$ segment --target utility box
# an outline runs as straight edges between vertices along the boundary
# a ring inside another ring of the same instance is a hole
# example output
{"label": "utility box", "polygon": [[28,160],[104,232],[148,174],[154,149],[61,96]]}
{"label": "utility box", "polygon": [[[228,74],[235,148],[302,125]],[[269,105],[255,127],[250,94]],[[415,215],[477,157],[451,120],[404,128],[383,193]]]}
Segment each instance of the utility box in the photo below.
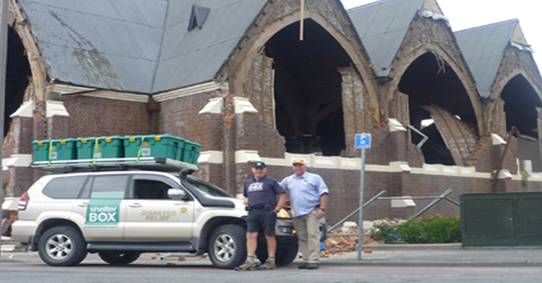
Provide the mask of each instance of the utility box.
{"label": "utility box", "polygon": [[527,192],[523,193],[496,193],[464,194],[460,196],[461,208],[461,219],[463,246],[525,246],[542,245],[542,192]]}

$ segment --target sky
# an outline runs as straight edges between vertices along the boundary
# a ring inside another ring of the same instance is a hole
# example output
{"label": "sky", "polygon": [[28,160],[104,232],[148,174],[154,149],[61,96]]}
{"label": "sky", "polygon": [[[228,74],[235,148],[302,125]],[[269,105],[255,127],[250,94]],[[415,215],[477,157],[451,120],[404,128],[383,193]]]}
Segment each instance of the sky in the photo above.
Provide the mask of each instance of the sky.
{"label": "sky", "polygon": [[[527,40],[534,51],[533,55],[540,69],[542,69],[542,1],[538,0],[438,0],[439,5],[449,20],[453,30],[455,31],[510,19],[515,18],[519,19],[520,25]],[[341,0],[346,9],[373,2],[375,0]]]}

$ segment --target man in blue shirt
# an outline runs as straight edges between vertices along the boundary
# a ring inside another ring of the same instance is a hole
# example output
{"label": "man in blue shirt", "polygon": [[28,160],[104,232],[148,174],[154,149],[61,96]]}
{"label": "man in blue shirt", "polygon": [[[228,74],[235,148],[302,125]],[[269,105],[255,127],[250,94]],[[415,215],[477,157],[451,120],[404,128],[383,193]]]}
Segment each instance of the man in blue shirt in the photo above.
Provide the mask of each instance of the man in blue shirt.
{"label": "man in blue shirt", "polygon": [[[244,187],[244,196],[248,211],[247,224],[247,261],[237,268],[237,270],[272,269],[276,269],[275,260],[276,242],[275,233],[276,213],[282,209],[286,201],[286,195],[282,187],[273,179],[265,175],[267,171],[265,162],[258,161],[253,164],[252,170],[253,176],[246,180]],[[258,266],[255,255],[257,244],[258,233],[261,229],[265,235],[268,253],[268,258],[264,264]]]}
{"label": "man in blue shirt", "polygon": [[303,258],[304,262],[297,267],[301,269],[319,269],[319,264],[320,242],[319,219],[325,217],[326,210],[328,205],[329,191],[324,181],[319,175],[310,173],[306,171],[306,164],[304,160],[293,160],[293,167],[294,174],[282,180],[281,185],[289,195],[292,209],[293,223],[298,235],[299,245]]}

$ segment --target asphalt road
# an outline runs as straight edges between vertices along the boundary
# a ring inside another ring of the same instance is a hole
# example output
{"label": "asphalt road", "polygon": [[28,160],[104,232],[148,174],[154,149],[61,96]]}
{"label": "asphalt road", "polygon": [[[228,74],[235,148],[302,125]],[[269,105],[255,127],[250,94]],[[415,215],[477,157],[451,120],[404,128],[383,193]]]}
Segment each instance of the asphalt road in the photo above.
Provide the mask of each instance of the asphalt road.
{"label": "asphalt road", "polygon": [[254,282],[392,282],[414,282],[418,283],[449,282],[515,282],[528,283],[541,282],[542,271],[540,267],[464,267],[391,266],[337,265],[330,262],[324,262],[319,270],[307,271],[296,270],[295,265],[273,271],[263,271],[241,272],[213,269],[206,259],[188,259],[183,262],[167,263],[151,259],[151,255],[145,255],[133,264],[125,267],[114,267],[101,263],[99,259],[92,255],[79,266],[75,267],[50,267],[41,263],[35,254],[9,256],[4,254],[0,259],[0,282],[19,283],[26,283],[35,282],[44,283],[53,282],[57,283],[102,282],[128,282],[132,283],[147,282]]}

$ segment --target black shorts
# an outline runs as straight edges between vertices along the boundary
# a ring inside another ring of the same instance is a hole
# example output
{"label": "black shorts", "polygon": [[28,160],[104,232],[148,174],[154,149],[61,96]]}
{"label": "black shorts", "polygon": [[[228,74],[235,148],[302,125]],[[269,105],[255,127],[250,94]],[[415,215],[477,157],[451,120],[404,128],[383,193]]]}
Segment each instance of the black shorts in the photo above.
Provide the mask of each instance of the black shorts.
{"label": "black shorts", "polygon": [[264,235],[271,236],[275,235],[275,231],[276,215],[273,209],[252,209],[248,212],[247,223],[247,232],[258,232],[263,231]]}

